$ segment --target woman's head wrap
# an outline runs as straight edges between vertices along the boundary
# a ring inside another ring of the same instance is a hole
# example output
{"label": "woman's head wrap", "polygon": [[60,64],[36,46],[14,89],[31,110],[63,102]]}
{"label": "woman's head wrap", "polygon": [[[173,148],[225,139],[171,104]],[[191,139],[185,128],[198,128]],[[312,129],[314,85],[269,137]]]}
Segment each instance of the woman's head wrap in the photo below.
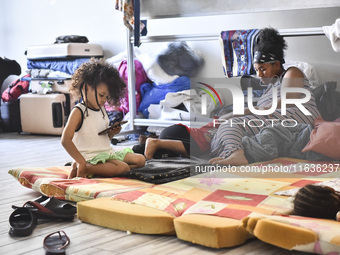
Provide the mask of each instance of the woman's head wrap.
{"label": "woman's head wrap", "polygon": [[280,59],[274,54],[265,52],[257,51],[254,54],[253,64],[254,63],[274,63],[275,61],[279,61],[283,64],[285,62],[284,59]]}

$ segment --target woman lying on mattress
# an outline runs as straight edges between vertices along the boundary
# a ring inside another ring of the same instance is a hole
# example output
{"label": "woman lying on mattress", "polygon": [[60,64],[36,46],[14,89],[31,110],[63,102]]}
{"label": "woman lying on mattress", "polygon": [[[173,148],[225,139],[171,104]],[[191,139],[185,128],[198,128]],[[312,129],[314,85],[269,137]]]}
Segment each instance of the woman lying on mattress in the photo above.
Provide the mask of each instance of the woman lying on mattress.
{"label": "woman lying on mattress", "polygon": [[109,126],[109,119],[104,107],[104,103],[118,104],[124,94],[125,84],[121,79],[117,70],[113,67],[105,62],[93,59],[91,62],[87,62],[83,64],[78,68],[73,76],[70,91],[83,102],[77,104],[73,109],[69,117],[61,138],[62,144],[67,152],[75,161],[72,165],[72,169],[69,178],[78,177],[89,177],[95,175],[99,175],[105,177],[113,177],[128,171],[132,168],[141,167],[145,165],[145,159],[142,155],[134,154],[130,148],[126,148],[121,151],[113,151],[110,142],[114,135],[120,132],[120,126],[114,126],[102,134],[99,134]]}
{"label": "woman lying on mattress", "polygon": [[[167,149],[175,152],[183,156],[202,154],[211,149],[211,154],[213,157],[209,162],[214,164],[227,165],[244,165],[249,163],[245,155],[242,140],[246,133],[251,136],[258,134],[265,126],[273,124],[270,119],[286,120],[292,119],[299,123],[313,124],[313,121],[320,115],[316,105],[314,97],[312,93],[310,100],[302,105],[312,114],[306,116],[299,108],[294,105],[287,105],[286,114],[281,115],[281,99],[280,94],[281,88],[287,87],[292,88],[304,88],[310,91],[310,85],[305,75],[297,67],[291,67],[286,70],[283,68],[284,60],[284,50],[287,46],[283,37],[279,35],[277,30],[270,28],[265,28],[260,33],[254,47],[255,51],[253,63],[257,76],[261,78],[261,82],[268,85],[266,90],[258,101],[257,106],[257,110],[263,110],[270,109],[272,105],[274,88],[277,88],[278,94],[278,98],[276,110],[270,115],[252,115],[248,108],[245,109],[245,116],[234,116],[230,113],[220,117],[220,119],[225,122],[216,129],[212,123],[200,128],[190,128],[180,125],[170,126],[163,131],[159,139],[148,139],[146,143],[145,154],[146,158],[152,158],[155,152],[159,149]],[[296,99],[306,97],[301,93],[294,93],[286,94],[287,99]],[[248,125],[251,119],[253,124],[257,121],[264,124],[256,127],[256,124]],[[230,119],[235,123],[247,123],[244,125],[232,125]],[[195,149],[195,151],[190,151],[190,147]]]}

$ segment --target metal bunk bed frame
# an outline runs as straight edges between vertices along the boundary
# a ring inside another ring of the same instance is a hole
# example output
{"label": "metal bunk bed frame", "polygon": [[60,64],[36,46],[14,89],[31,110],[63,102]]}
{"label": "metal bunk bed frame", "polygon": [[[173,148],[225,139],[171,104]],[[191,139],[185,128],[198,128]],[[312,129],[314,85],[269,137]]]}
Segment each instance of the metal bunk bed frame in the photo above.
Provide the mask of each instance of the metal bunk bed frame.
{"label": "metal bunk bed frame", "polygon": [[[202,125],[199,123],[189,121],[167,120],[145,119],[140,119],[136,118],[135,86],[135,82],[134,51],[134,40],[131,32],[127,29],[127,49],[128,77],[129,104],[130,114],[130,118],[129,125],[131,131],[135,130],[135,126],[155,126],[166,127],[180,122],[185,125],[190,126],[196,126],[200,127]],[[141,37],[141,42],[144,43],[161,42],[184,41],[201,41],[218,40],[219,36],[218,34],[187,34],[183,35],[175,35],[151,36]],[[285,37],[308,36],[314,36],[325,35],[321,27],[313,27],[311,28],[281,29],[278,30],[281,35]]]}

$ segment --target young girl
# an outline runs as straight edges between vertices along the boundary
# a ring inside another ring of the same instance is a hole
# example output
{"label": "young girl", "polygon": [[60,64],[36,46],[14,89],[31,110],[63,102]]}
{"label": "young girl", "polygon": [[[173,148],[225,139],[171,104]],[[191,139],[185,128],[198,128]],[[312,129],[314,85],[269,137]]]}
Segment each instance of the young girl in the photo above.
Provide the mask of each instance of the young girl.
{"label": "young girl", "polygon": [[65,149],[75,161],[72,165],[72,169],[68,178],[79,177],[90,177],[94,175],[99,175],[105,177],[113,177],[128,171],[132,168],[144,167],[145,161],[144,155],[134,154],[131,149],[126,148],[122,151],[114,151],[110,142],[114,135],[120,133],[121,126],[112,127],[107,133],[101,135],[97,134],[109,126],[109,119],[104,107],[106,102],[112,105],[117,105],[124,94],[126,85],[121,79],[117,70],[113,67],[105,62],[93,59],[89,62],[83,64],[77,69],[72,78],[72,84],[70,90],[75,97],[83,101],[77,104],[72,111],[69,117],[61,138],[61,142]]}
{"label": "young girl", "polygon": [[296,195],[293,203],[294,205],[293,214],[308,217],[330,219],[334,219],[340,222],[340,194],[330,187],[326,186],[311,185],[307,185],[301,188],[300,188]]}

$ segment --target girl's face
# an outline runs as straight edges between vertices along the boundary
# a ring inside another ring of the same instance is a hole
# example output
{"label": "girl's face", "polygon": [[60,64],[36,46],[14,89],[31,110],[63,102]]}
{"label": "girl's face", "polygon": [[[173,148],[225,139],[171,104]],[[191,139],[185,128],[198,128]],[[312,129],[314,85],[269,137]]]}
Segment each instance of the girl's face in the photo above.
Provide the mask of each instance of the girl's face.
{"label": "girl's face", "polygon": [[273,78],[277,76],[281,75],[282,72],[280,63],[281,62],[277,61],[273,63],[256,63],[254,64],[254,68],[256,72],[258,77],[260,77],[262,82],[265,84],[269,84],[272,79]]}
{"label": "girl's face", "polygon": [[[97,87],[97,99],[96,101],[96,96],[95,89],[89,86],[87,86],[87,102],[89,107],[93,109],[99,109],[98,105],[99,104],[100,107],[104,106],[104,105],[107,101],[107,99],[109,95],[108,86],[104,83],[99,83]],[[97,100],[98,100],[98,104],[97,104]]]}

